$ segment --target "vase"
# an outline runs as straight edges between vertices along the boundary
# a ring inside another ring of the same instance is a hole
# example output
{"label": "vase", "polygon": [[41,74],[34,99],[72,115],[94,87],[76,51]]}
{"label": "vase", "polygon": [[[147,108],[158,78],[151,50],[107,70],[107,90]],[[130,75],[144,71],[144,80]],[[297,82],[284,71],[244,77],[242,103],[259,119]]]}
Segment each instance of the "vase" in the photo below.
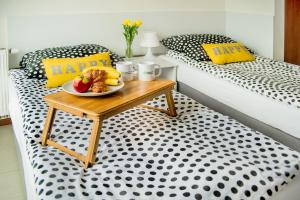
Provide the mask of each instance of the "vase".
{"label": "vase", "polygon": [[127,58],[131,58],[133,56],[132,47],[132,42],[126,42],[126,46],[125,57]]}

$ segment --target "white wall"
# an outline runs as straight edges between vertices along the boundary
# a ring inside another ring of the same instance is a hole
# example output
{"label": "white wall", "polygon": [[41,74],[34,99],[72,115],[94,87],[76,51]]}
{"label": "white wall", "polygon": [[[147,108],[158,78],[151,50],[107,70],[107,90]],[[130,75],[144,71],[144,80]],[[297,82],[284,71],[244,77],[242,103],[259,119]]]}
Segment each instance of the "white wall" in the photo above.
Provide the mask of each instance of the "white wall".
{"label": "white wall", "polygon": [[226,0],[225,3],[226,11],[231,12],[249,13],[258,14],[273,15],[274,13],[274,0]]}
{"label": "white wall", "polygon": [[224,11],[224,0],[188,0],[188,2],[185,0],[0,0],[0,13],[6,15],[24,15],[51,14],[82,13],[109,12],[138,11],[138,12],[149,11],[156,11],[160,10],[163,11],[178,10],[182,11],[191,10],[202,10],[206,11],[215,10]]}
{"label": "white wall", "polygon": [[[123,30],[121,25],[123,18],[137,19],[141,19],[144,23],[140,30],[140,32],[146,29],[159,32],[160,37],[164,37],[177,34],[207,32],[225,34],[225,30],[224,21],[220,20],[225,18],[224,12],[209,12],[187,11],[172,11],[166,12],[156,11],[142,12],[138,12],[107,13],[91,14],[80,14],[58,15],[52,16],[47,15],[38,17],[34,16],[12,16],[7,18],[8,22],[7,28],[8,34],[8,48],[19,48],[22,53],[38,49],[49,47],[69,45],[84,43],[95,43],[100,44],[109,48],[121,55],[124,54],[125,42],[122,33]],[[139,47],[139,38],[141,34],[134,40],[133,49],[135,54],[141,54],[145,52],[145,48]],[[205,20],[209,17],[212,25]],[[195,22],[194,18],[200,19]],[[164,49],[156,48],[161,51]]]}
{"label": "white wall", "polygon": [[2,16],[0,16],[0,48],[3,47],[7,47],[7,37],[6,22],[6,18]]}
{"label": "white wall", "polygon": [[[6,46],[10,48],[18,48],[23,53],[30,50],[52,46],[66,45],[93,42],[102,44],[114,50],[119,54],[123,54],[124,44],[121,22],[124,18],[142,19],[145,22],[140,31],[149,29],[157,31],[162,36],[166,36],[174,34],[185,33],[209,32],[225,34],[225,19],[224,8],[225,4],[224,0],[189,0],[188,3],[184,0],[78,0],[0,0],[0,18],[6,18],[7,25],[0,23],[0,33],[7,32],[7,37],[0,38],[0,46]],[[138,38],[137,38],[134,45],[134,49],[138,54],[145,50],[137,46]],[[209,18],[210,23],[206,23]]]}
{"label": "white wall", "polygon": [[[94,15],[98,16],[111,14],[115,16],[115,21],[111,21],[111,27],[119,27],[113,35],[115,44],[118,40],[123,46],[121,32],[118,20],[127,16],[144,16],[145,24],[142,29],[149,29],[158,31],[163,37],[172,33],[205,32],[215,32],[228,35],[239,41],[244,43],[258,53],[265,56],[282,60],[284,43],[283,24],[284,13],[283,6],[283,0],[178,0],[71,0],[0,0],[0,47],[10,47],[23,48],[29,43],[37,48],[43,47],[47,45],[51,42],[55,45],[60,45],[53,42],[59,36],[58,34],[47,42],[41,41],[38,37],[36,42],[32,38],[28,38],[20,44],[22,37],[16,38],[23,32],[29,34],[28,29],[33,28],[41,29],[46,26],[42,20],[50,20],[52,16],[67,18],[75,17],[85,19]],[[98,33],[99,29],[95,32],[90,34],[83,34],[91,42],[99,42],[102,35]],[[69,41],[65,41],[70,43],[79,39],[75,36]],[[63,28],[62,24],[58,18],[58,27]],[[41,23],[43,26],[36,26],[36,22]],[[67,30],[62,35],[70,34]],[[97,33],[100,39],[96,41]],[[54,23],[51,28],[55,27]]]}
{"label": "white wall", "polygon": [[272,58],[282,61],[284,60],[284,0],[225,0],[226,22],[226,34],[244,43],[251,48],[256,52],[261,55]]}
{"label": "white wall", "polygon": [[225,0],[226,20],[226,34],[231,37],[237,40],[242,42],[249,47],[259,54],[267,57],[274,58],[274,21],[275,7],[274,0]]}
{"label": "white wall", "polygon": [[274,58],[281,61],[284,61],[284,25],[285,5],[284,0],[275,0],[275,8],[274,27]]}

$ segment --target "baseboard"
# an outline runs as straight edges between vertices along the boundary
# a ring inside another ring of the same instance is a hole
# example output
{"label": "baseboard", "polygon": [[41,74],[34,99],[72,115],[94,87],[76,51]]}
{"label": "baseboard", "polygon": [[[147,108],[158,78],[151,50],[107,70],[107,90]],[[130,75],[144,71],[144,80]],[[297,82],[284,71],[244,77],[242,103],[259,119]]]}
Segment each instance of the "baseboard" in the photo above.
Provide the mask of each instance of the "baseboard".
{"label": "baseboard", "polygon": [[11,119],[9,118],[3,118],[5,119],[0,119],[0,126],[10,125],[11,123]]}

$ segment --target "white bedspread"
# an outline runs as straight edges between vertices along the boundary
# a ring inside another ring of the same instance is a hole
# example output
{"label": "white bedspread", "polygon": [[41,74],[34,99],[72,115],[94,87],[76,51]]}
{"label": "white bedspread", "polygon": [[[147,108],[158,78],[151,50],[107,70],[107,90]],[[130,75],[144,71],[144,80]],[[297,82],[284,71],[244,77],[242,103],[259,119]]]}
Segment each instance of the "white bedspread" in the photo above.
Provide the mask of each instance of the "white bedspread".
{"label": "white bedspread", "polygon": [[[215,112],[207,108],[179,93],[174,94],[178,117],[172,118],[156,111],[139,108],[129,110],[104,121],[96,162],[92,168],[84,169],[79,161],[52,147],[43,147],[38,143],[42,131],[47,108],[42,99],[44,95],[57,91],[57,89],[48,90],[44,88],[44,81],[33,79],[26,79],[22,70],[11,70],[10,76],[16,88],[23,119],[24,136],[32,170],[34,175],[35,189],[39,199],[213,199],[268,199],[280,190],[299,174],[300,154],[269,138],[244,126],[235,120]],[[58,111],[53,130],[53,139],[66,146],[82,153],[86,151],[90,129],[90,122]],[[164,98],[160,97],[148,104],[165,107]]]}
{"label": "white bedspread", "polygon": [[[168,55],[163,57],[178,66],[178,71],[177,76],[179,81],[186,84],[195,89],[249,116],[259,120],[282,131],[300,139],[300,125],[297,120],[300,119],[300,110],[298,107],[298,102],[286,103],[290,98],[281,98],[285,100],[281,102],[279,92],[283,97],[289,94],[288,90],[284,92],[283,86],[294,91],[293,95],[300,95],[297,91],[300,86],[300,67],[283,63],[272,61],[266,58],[258,57],[256,62],[236,63],[230,64],[225,67],[218,67],[210,62],[197,62],[171,50]],[[278,80],[286,83],[281,87],[280,83],[274,82],[276,75],[266,75],[266,71],[259,76],[267,76],[265,80],[271,79],[274,81],[263,81],[263,78],[256,79],[255,75],[259,74],[259,68],[266,65],[269,65],[267,69],[278,67],[282,67],[285,72],[280,80],[280,71],[276,71]],[[271,96],[264,95],[270,93],[263,87],[271,87],[276,86],[282,89],[274,89]],[[294,78],[289,81],[283,81],[290,78],[286,74],[288,70]],[[288,84],[294,80],[297,81],[289,86]],[[241,67],[240,72],[236,69]],[[216,75],[215,70],[216,68],[218,73]],[[238,77],[234,75],[240,73]],[[254,68],[258,65],[258,69]],[[211,70],[206,70],[211,67]],[[285,65],[288,65],[288,69]]]}
{"label": "white bedspread", "polygon": [[300,109],[300,66],[277,61],[271,59],[256,55],[256,60],[251,62],[246,62],[232,63],[224,65],[217,65],[210,62],[198,62],[180,53],[170,50],[166,55],[186,63],[190,66],[232,83],[243,88],[279,102],[282,102],[293,107]]}

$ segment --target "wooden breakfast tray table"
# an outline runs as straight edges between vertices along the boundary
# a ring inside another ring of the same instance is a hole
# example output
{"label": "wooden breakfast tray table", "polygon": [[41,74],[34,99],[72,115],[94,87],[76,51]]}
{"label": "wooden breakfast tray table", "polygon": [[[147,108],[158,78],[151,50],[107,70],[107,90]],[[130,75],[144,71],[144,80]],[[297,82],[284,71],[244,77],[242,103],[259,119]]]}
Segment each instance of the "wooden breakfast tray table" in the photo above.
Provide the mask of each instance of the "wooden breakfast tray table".
{"label": "wooden breakfast tray table", "polygon": [[[176,116],[176,111],[173,98],[171,92],[175,85],[175,81],[165,80],[156,80],[154,81],[132,81],[126,82],[124,87],[119,91],[108,96],[94,97],[80,97],[69,94],[63,91],[48,95],[44,99],[49,107],[42,136],[42,145],[50,145],[78,159],[84,163],[85,168],[89,167],[95,162],[95,158],[99,142],[101,131],[102,121],[112,116],[134,107],[142,104],[160,95],[165,94],[168,106],[168,110],[165,110],[144,105],[141,105],[146,108],[158,110],[174,117]],[[57,109],[81,117],[85,117],[93,120],[92,131],[89,141],[89,145],[87,151],[87,155],[85,156],[57,143],[50,139],[50,135],[55,115]]]}

